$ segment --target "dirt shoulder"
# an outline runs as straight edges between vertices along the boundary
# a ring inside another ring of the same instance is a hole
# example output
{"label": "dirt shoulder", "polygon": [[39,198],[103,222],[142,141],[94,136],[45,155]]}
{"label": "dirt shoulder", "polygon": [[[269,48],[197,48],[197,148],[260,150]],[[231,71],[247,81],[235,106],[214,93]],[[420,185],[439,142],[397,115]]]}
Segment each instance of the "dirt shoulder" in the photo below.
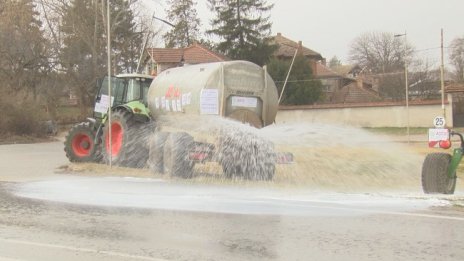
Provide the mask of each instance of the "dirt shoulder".
{"label": "dirt shoulder", "polygon": [[0,135],[0,145],[13,144],[27,144],[40,143],[58,141],[57,137],[52,136],[40,137],[28,136],[14,135],[10,135],[6,134],[4,135]]}

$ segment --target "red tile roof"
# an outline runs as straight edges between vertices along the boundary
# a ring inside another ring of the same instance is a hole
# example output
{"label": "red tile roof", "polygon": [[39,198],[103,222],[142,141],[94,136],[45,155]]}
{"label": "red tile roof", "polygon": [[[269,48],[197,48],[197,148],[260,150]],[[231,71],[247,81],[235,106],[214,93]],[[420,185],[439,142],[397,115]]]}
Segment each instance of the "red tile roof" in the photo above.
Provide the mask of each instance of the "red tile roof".
{"label": "red tile roof", "polygon": [[377,92],[370,89],[358,86],[358,82],[354,82],[345,86],[339,90],[335,92],[332,98],[331,102],[340,104],[341,103],[357,103],[376,102],[381,100],[381,99]]}
{"label": "red tile roof", "polygon": [[347,76],[350,74],[351,74],[355,73],[356,69],[358,71],[362,71],[361,67],[360,66],[355,64],[356,65],[339,65],[331,69],[340,75]]}
{"label": "red tile roof", "polygon": [[322,60],[323,58],[320,54],[308,48],[303,46],[301,41],[297,42],[291,40],[285,37],[280,33],[279,33],[274,37],[273,41],[279,47],[275,54],[275,56],[279,57],[293,57],[296,49],[300,49],[303,55],[309,57],[313,58],[317,60]]}
{"label": "red tile roof", "polygon": [[158,63],[178,63],[181,61],[183,54],[183,49],[163,48],[149,48],[147,50],[152,59]]}
{"label": "red tile roof", "polygon": [[209,62],[217,62],[229,60],[227,57],[217,53],[210,50],[204,46],[197,43],[194,43],[194,44],[184,49],[184,57],[185,63],[193,64]]}
{"label": "red tile roof", "polygon": [[152,59],[157,63],[180,63],[183,58],[184,63],[191,64],[205,63],[212,62],[216,62],[229,60],[228,58],[212,51],[200,44],[196,43],[188,47],[184,48],[148,48],[147,51]]}
{"label": "red tile roof", "polygon": [[316,64],[316,77],[321,78],[339,77],[343,77],[342,75],[338,74],[332,70],[328,67],[319,62],[317,63]]}
{"label": "red tile roof", "polygon": [[462,83],[452,83],[446,86],[445,87],[445,93],[451,93],[464,92],[464,84]]}

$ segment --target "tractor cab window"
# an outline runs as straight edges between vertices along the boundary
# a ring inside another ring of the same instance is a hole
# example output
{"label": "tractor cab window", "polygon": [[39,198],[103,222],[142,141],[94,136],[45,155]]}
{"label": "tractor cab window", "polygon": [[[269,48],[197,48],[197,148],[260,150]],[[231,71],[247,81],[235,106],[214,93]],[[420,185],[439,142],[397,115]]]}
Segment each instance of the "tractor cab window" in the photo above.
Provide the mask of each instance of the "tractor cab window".
{"label": "tractor cab window", "polygon": [[[111,94],[113,98],[114,96],[113,106],[116,106],[124,103],[124,83],[122,80],[115,77],[111,77]],[[108,95],[108,79],[106,76],[102,81],[98,96],[97,97],[97,102],[100,100],[102,95]]]}
{"label": "tractor cab window", "polygon": [[134,101],[136,100],[143,101],[143,103],[147,104],[147,94],[152,80],[151,79],[143,78],[133,78],[131,79],[127,79],[126,82],[127,87],[126,98],[126,102]]}
{"label": "tractor cab window", "polygon": [[[140,77],[133,78],[129,77],[123,77],[119,78],[115,77],[111,77],[111,94],[113,98],[113,107],[137,100],[142,101],[147,106],[147,95],[152,79]],[[106,76],[101,82],[100,89],[95,102],[99,102],[103,94],[104,95],[108,95],[108,79]]]}
{"label": "tractor cab window", "polygon": [[117,79],[114,81],[115,83],[112,88],[112,96],[114,96],[114,102],[113,106],[115,106],[126,103],[125,102],[124,95],[125,90],[125,86],[124,81],[122,81],[121,79]]}
{"label": "tractor cab window", "polygon": [[126,81],[127,87],[127,94],[126,101],[128,102],[136,100],[141,100],[141,90],[140,81],[139,81],[135,79],[130,79]]}
{"label": "tractor cab window", "polygon": [[141,83],[142,87],[143,97],[142,96],[143,102],[144,104],[148,104],[147,100],[148,92],[151,82],[151,80],[146,80]]}

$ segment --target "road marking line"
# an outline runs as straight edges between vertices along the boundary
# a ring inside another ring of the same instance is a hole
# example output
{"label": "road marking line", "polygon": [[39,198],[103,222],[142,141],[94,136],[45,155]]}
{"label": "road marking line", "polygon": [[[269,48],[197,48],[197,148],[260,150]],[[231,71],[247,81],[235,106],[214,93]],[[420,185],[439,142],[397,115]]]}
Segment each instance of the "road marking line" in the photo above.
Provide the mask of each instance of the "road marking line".
{"label": "road marking line", "polygon": [[418,217],[431,218],[436,219],[453,220],[460,221],[464,221],[464,218],[460,217],[449,216],[441,215],[425,214],[415,213],[397,212],[379,212],[380,214],[397,215],[407,216]]}
{"label": "road marking line", "polygon": [[162,259],[144,256],[132,255],[118,252],[102,250],[98,250],[86,248],[81,248],[69,246],[61,245],[54,244],[40,243],[29,241],[18,240],[14,239],[10,239],[0,238],[0,242],[1,241],[14,244],[19,244],[40,247],[58,249],[88,253],[99,254],[118,257],[136,259],[142,260],[159,261],[166,261],[166,259]]}
{"label": "road marking line", "polygon": [[[353,208],[347,207],[338,207],[324,206],[308,205],[304,204],[304,205],[297,203],[319,203],[323,201],[318,201],[296,200],[291,200],[291,203],[286,202],[285,205],[290,205],[300,207],[310,208],[327,209],[345,211],[349,212],[350,211],[363,212],[373,214],[377,214],[394,215],[403,216],[420,217],[438,219],[451,220],[460,221],[464,221],[464,217],[459,217],[442,215],[426,214],[408,212],[386,211],[382,210],[378,210],[362,209],[354,207]],[[338,204],[335,202],[329,202],[327,203]],[[273,197],[272,199],[276,200]],[[279,200],[281,199],[276,199]],[[323,202],[326,203],[328,202]]]}
{"label": "road marking line", "polygon": [[449,220],[464,221],[464,217],[459,217],[440,215],[426,214],[416,213],[400,212],[388,211],[376,210],[372,210],[353,208],[334,207],[314,206],[308,206],[313,208],[328,209],[340,210],[347,211],[351,211],[364,212],[374,214],[396,215],[401,216],[422,217],[427,218],[440,219]]}
{"label": "road marking line", "polygon": [[0,255],[0,261],[22,261],[24,260],[17,259],[13,259],[5,257],[1,257]]}

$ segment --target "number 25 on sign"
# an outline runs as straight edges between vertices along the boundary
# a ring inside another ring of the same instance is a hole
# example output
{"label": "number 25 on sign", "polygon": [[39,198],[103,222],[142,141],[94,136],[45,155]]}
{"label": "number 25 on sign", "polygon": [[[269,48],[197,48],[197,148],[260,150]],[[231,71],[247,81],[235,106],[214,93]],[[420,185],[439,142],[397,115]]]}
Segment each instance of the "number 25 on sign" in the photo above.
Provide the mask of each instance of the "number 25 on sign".
{"label": "number 25 on sign", "polygon": [[446,124],[445,118],[441,116],[438,116],[434,118],[433,123],[436,128],[444,128]]}

